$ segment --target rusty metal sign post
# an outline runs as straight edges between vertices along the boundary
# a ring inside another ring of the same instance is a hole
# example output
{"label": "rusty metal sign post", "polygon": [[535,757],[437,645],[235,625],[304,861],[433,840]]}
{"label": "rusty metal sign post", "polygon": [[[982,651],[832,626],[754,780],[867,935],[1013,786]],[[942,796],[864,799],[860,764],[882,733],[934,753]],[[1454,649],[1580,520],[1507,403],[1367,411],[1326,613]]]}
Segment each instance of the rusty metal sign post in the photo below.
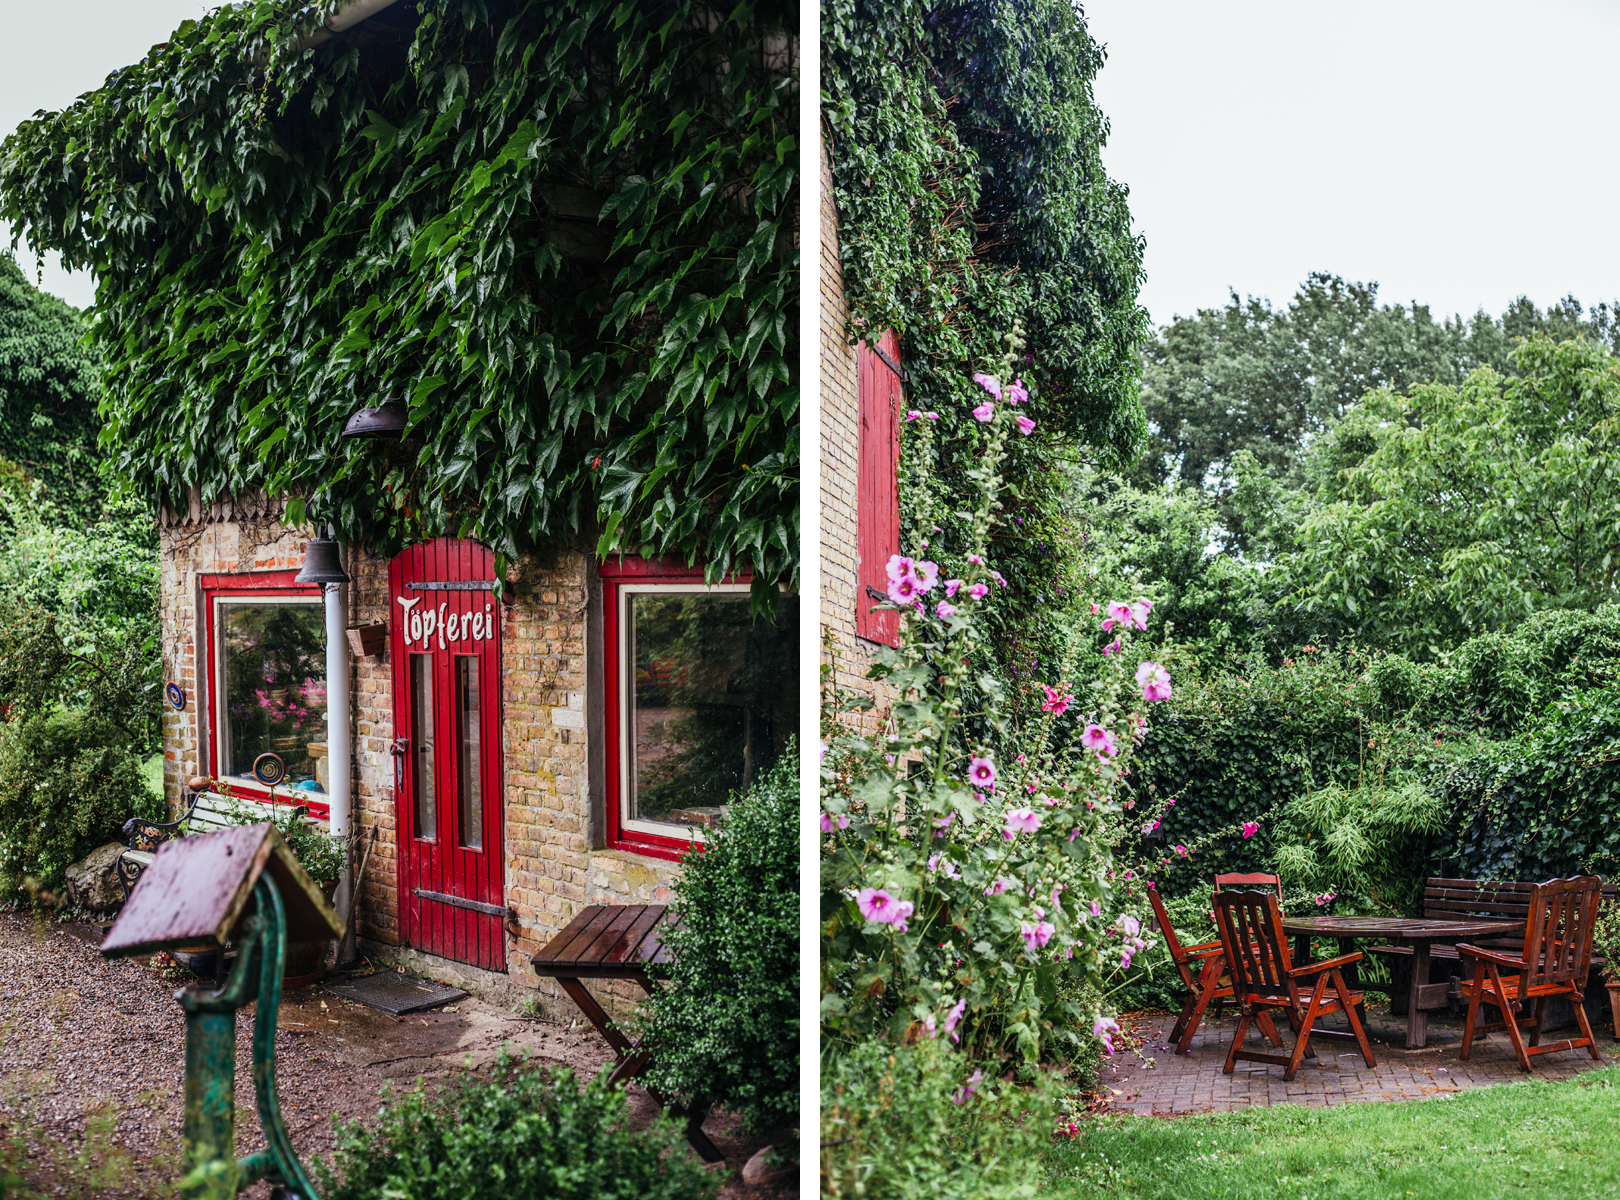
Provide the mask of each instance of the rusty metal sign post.
{"label": "rusty metal sign post", "polygon": [[[101,949],[110,958],[181,948],[222,949],[229,940],[237,946],[236,962],[224,987],[210,992],[188,987],[175,994],[186,1014],[184,1145],[179,1193],[183,1200],[228,1200],[257,1180],[270,1180],[284,1200],[319,1200],[311,1180],[294,1152],[278,1106],[275,1043],[286,941],[341,937],[344,927],[272,825],[265,823],[167,842],[143,875]],[[256,1000],[252,1051],[256,1104],[267,1148],[238,1159],[235,1150],[236,1012]]]}

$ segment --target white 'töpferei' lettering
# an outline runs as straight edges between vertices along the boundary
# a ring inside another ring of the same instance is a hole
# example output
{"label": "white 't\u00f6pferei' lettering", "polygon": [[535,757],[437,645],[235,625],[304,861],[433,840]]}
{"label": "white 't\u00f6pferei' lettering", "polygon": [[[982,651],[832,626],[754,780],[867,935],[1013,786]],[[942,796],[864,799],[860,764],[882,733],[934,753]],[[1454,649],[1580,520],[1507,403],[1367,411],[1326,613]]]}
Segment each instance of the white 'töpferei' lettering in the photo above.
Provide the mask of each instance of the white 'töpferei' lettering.
{"label": "white 't\u00f6pferei' lettering", "polygon": [[431,606],[418,610],[422,597],[406,598],[398,595],[396,601],[402,609],[401,628],[406,646],[430,646],[436,633],[439,649],[447,649],[449,644],[469,640],[475,642],[493,639],[495,627],[491,604],[486,604],[482,613],[447,613],[448,602],[440,603],[436,611]]}

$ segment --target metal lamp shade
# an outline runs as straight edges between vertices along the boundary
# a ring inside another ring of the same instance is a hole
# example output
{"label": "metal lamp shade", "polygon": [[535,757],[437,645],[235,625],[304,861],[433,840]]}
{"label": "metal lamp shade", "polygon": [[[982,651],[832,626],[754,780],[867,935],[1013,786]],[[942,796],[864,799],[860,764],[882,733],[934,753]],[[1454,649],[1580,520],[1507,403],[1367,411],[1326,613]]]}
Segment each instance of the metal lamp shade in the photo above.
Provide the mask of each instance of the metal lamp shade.
{"label": "metal lamp shade", "polygon": [[339,543],[319,537],[307,543],[306,557],[302,568],[294,581],[298,583],[339,584],[350,582],[350,578],[344,570],[341,561]]}
{"label": "metal lamp shade", "polygon": [[341,436],[347,439],[369,438],[376,439],[401,440],[408,423],[408,410],[404,403],[396,399],[387,399],[374,407],[368,406],[357,411],[347,422]]}

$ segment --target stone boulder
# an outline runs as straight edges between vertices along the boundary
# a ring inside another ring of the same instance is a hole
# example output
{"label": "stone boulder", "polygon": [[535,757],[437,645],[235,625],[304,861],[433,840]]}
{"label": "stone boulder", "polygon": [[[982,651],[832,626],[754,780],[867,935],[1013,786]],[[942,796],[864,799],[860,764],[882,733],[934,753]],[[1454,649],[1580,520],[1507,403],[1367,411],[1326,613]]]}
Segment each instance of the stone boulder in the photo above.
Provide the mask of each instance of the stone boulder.
{"label": "stone boulder", "polygon": [[94,913],[110,913],[120,908],[125,900],[124,892],[116,874],[115,863],[125,848],[124,843],[112,842],[99,847],[81,860],[69,866],[65,872],[69,898],[76,904]]}

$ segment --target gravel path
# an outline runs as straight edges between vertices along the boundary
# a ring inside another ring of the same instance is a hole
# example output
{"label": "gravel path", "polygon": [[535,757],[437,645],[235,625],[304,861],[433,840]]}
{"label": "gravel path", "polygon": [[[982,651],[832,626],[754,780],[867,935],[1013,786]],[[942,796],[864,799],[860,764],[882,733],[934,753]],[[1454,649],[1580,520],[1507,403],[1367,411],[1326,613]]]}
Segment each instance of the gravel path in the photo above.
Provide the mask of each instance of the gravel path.
{"label": "gravel path", "polygon": [[[99,928],[41,921],[24,914],[0,914],[0,1180],[8,1168],[24,1181],[18,1195],[113,1198],[173,1195],[183,1111],[184,1017],[173,997],[185,974],[149,960],[106,960],[98,953]],[[450,1080],[468,1068],[485,1070],[503,1048],[527,1050],[529,1057],[591,1075],[611,1057],[604,1043],[583,1018],[571,1025],[527,1019],[472,998],[442,1010],[398,1018],[343,999],[317,985],[284,995],[277,1043],[282,1113],[305,1165],[332,1150],[332,1115],[363,1119],[375,1113],[382,1090]],[[740,1136],[722,1113],[704,1126],[726,1157],[724,1200],[797,1197],[792,1184],[773,1190],[743,1187],[736,1172],[765,1142]],[[252,1099],[250,1006],[239,1014],[237,1056],[238,1154],[263,1146]],[[659,1110],[633,1083],[629,1089],[634,1124],[645,1125]],[[268,1197],[262,1182],[243,1195]]]}

